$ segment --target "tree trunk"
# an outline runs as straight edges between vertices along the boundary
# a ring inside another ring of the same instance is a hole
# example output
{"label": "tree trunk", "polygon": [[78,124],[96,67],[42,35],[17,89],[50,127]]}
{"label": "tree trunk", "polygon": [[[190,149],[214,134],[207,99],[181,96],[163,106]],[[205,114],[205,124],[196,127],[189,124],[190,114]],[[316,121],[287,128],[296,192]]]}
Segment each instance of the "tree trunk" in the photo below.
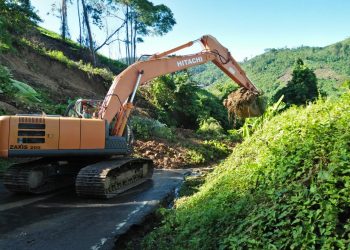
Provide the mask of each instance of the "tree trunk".
{"label": "tree trunk", "polygon": [[126,21],[127,19],[126,26],[126,42],[125,40],[126,46],[126,60],[128,65],[132,64],[130,62],[130,53],[129,36],[129,24],[130,20],[129,11],[129,7],[127,4],[126,11]]}
{"label": "tree trunk", "polygon": [[94,50],[93,43],[92,35],[89,20],[87,10],[85,3],[85,0],[82,0],[83,13],[84,17],[84,21],[88,32],[89,44],[89,49],[91,53],[91,55],[93,62],[94,67],[96,64],[96,59]]}
{"label": "tree trunk", "polygon": [[136,60],[136,51],[137,35],[137,18],[135,18],[134,23],[134,38],[133,43],[134,59],[134,63]]}
{"label": "tree trunk", "polygon": [[62,0],[61,7],[61,35],[63,40],[65,40],[67,37],[68,28],[67,21],[67,4],[66,0]]}
{"label": "tree trunk", "polygon": [[79,0],[77,0],[77,9],[78,13],[79,27],[79,43],[81,47],[82,44],[82,31],[81,22],[80,9],[80,5]]}

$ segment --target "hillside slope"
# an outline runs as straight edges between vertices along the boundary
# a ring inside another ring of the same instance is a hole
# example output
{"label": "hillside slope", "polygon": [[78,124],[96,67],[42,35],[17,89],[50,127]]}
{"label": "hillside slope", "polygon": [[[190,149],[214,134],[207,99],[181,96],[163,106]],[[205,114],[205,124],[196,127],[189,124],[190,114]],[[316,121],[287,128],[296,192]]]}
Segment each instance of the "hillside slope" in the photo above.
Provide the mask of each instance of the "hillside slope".
{"label": "hillside slope", "polygon": [[[118,73],[125,68],[124,64],[112,61],[100,55],[98,67],[92,67],[87,51],[72,41],[62,41],[57,34],[48,31],[41,28],[37,28],[28,33],[23,37],[18,39],[14,45],[14,48],[0,53],[0,66],[8,68],[10,71],[13,79],[25,83],[39,93],[45,99],[44,102],[49,102],[53,105],[58,104],[66,105],[68,100],[75,99],[80,97],[87,98],[99,99],[103,98],[113,78],[113,75]],[[17,99],[12,95],[3,89],[0,93],[0,107],[5,113],[10,114],[21,112],[37,112],[42,110],[39,103],[32,105]]]}
{"label": "hillside slope", "polygon": [[[349,64],[350,58],[350,38],[325,47],[310,47],[304,46],[293,49],[286,48],[280,49],[267,49],[265,53],[242,63],[241,64],[252,81],[259,87],[269,96],[273,95],[277,89],[283,87],[286,82],[291,79],[292,66],[297,58],[301,58],[310,68],[314,70],[316,75],[319,80],[319,86],[322,92],[328,95],[337,94],[339,85],[347,79],[350,79],[350,68]],[[218,82],[225,82],[228,78],[212,64],[203,65],[191,70],[194,80],[206,86]]]}
{"label": "hillside slope", "polygon": [[350,185],[350,173],[349,169],[350,155],[350,132],[348,126],[350,122],[350,92],[339,99],[323,101],[304,107],[293,107],[269,120],[249,138],[235,148],[230,157],[207,177],[204,185],[192,196],[182,198],[175,203],[176,208],[166,212],[161,226],[146,238],[145,248],[150,249],[276,249],[350,249],[350,201],[349,197]]}

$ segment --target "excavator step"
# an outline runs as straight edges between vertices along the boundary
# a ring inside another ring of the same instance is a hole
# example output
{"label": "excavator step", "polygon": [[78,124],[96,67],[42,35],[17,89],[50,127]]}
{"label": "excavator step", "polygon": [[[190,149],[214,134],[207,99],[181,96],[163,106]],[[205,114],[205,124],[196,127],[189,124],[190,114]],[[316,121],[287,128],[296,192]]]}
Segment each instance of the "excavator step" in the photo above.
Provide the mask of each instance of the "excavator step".
{"label": "excavator step", "polygon": [[144,182],[152,177],[153,171],[153,163],[151,159],[137,158],[114,158],[85,167],[80,170],[76,179],[76,193],[80,196],[84,196],[102,198],[108,199],[114,197],[123,192]]}

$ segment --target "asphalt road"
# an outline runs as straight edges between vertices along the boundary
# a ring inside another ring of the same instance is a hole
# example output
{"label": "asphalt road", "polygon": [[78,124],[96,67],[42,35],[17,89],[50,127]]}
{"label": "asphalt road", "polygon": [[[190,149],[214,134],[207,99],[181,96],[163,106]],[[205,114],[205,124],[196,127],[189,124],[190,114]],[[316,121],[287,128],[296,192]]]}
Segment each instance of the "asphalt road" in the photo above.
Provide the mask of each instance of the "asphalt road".
{"label": "asphalt road", "polygon": [[88,249],[92,250],[113,248],[115,236],[126,232],[131,225],[141,223],[144,217],[156,209],[161,201],[170,194],[180,185],[183,179],[184,170],[156,170],[152,179],[134,188],[111,200],[101,200],[81,198],[75,195],[73,188],[64,190],[51,194],[37,196],[27,195],[13,195],[5,190],[2,184],[0,184],[0,249],[4,250],[27,249],[48,249],[52,250],[59,249]]}

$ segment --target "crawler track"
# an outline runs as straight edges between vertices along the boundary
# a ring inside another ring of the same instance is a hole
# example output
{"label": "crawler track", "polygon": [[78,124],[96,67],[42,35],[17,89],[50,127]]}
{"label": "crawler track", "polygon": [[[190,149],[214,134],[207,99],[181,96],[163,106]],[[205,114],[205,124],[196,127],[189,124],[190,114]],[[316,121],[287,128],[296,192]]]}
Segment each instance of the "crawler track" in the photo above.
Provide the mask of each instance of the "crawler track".
{"label": "crawler track", "polygon": [[116,158],[94,164],[83,168],[79,173],[76,180],[76,191],[79,196],[91,196],[101,198],[111,198],[151,178],[153,173],[153,163],[150,159],[136,158]]}
{"label": "crawler track", "polygon": [[74,184],[74,179],[79,169],[78,163],[73,164],[66,161],[60,161],[49,159],[39,159],[34,161],[17,164],[10,166],[4,174],[4,186],[10,191],[16,193],[29,193],[38,194],[47,193]]}

